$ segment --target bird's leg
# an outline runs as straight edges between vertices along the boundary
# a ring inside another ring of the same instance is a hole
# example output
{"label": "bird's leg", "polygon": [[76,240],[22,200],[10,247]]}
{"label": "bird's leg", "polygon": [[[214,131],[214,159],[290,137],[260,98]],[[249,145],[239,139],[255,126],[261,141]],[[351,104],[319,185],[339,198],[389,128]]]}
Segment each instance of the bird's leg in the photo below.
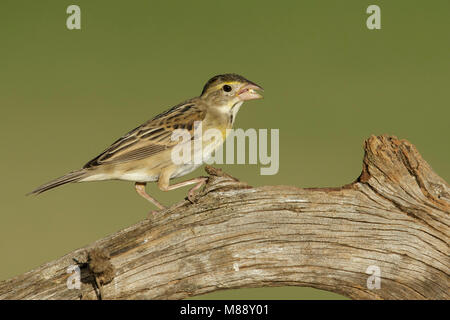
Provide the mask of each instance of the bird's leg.
{"label": "bird's leg", "polygon": [[205,177],[201,177],[195,178],[185,181],[171,185],[169,185],[169,183],[170,175],[162,173],[158,181],[158,187],[163,191],[168,191],[172,190],[189,185],[193,184],[197,184],[194,187],[189,190],[188,195],[188,199],[193,203],[195,199],[194,200],[195,191],[199,189],[204,185],[206,184],[207,178]]}
{"label": "bird's leg", "polygon": [[205,185],[208,179],[209,178],[203,177],[196,178],[197,182],[198,181],[196,185],[188,191],[188,198],[191,203],[194,203],[195,199],[195,192]]}
{"label": "bird's leg", "polygon": [[[146,193],[145,189],[146,183],[136,182],[135,185],[136,192],[141,196],[147,200],[152,203],[160,209],[162,209],[160,210],[167,209],[155,199],[148,194]],[[156,213],[156,211],[151,211],[154,213]]]}

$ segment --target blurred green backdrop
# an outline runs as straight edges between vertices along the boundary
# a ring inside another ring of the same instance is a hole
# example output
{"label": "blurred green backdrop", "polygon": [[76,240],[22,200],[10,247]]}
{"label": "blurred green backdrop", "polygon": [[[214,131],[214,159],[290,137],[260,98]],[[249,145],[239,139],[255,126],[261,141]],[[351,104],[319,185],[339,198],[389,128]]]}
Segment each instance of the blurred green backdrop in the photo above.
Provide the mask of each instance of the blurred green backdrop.
{"label": "blurred green backdrop", "polygon": [[[225,165],[226,171],[253,185],[288,184],[304,187],[337,186],[353,181],[361,172],[362,142],[372,134],[393,134],[411,141],[440,176],[448,181],[450,177],[449,157],[450,1],[360,1],[168,1],[2,0],[0,4],[0,92],[2,151],[0,242],[0,280],[17,275],[143,219],[151,207],[133,191],[132,182],[104,182],[69,185],[36,197],[23,196],[38,185],[83,165],[123,134],[172,105],[199,94],[205,81],[215,74],[233,72],[241,74],[265,87],[265,100],[245,104],[237,117],[236,128],[280,128],[280,172],[274,176],[260,176],[258,166]],[[292,299],[341,298],[334,294],[307,288],[269,288],[226,291],[206,295],[201,298],[288,298]],[[71,3],[81,6],[82,30],[66,30],[66,9]],[[371,3],[381,6],[382,30],[366,29],[366,9]],[[175,203],[184,197],[186,189],[165,193],[152,186],[148,189],[165,204]],[[204,174],[198,170],[190,176]]]}

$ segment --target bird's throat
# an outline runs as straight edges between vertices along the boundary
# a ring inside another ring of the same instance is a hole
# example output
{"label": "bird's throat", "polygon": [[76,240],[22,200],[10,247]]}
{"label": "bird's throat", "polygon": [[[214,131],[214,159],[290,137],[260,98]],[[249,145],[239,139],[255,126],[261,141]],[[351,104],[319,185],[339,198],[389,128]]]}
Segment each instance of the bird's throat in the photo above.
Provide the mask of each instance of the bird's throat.
{"label": "bird's throat", "polygon": [[231,119],[230,121],[231,127],[234,123],[234,121],[239,110],[243,103],[243,101],[238,101],[231,107],[230,114]]}

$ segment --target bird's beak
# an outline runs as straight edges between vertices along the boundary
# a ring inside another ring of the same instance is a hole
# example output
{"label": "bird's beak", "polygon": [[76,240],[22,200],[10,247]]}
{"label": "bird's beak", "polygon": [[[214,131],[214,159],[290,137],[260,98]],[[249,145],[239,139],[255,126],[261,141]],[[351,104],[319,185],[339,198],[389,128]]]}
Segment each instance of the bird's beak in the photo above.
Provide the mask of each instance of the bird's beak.
{"label": "bird's beak", "polygon": [[264,98],[256,91],[258,90],[263,91],[263,88],[253,83],[247,83],[242,86],[238,91],[236,95],[241,101],[244,101],[258,99]]}

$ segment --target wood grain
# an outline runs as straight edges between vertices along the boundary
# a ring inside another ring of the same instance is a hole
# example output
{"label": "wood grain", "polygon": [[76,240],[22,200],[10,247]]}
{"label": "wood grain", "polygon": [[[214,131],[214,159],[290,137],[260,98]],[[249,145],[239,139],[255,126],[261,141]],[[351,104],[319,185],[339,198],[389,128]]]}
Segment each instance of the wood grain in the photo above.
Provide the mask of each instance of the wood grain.
{"label": "wood grain", "polygon": [[[450,198],[449,185],[432,170],[410,142],[387,136],[372,136],[364,144],[365,153],[362,173],[354,183],[338,188],[324,188],[304,189],[291,186],[274,186],[252,187],[212,167],[207,167],[209,182],[195,204],[184,201],[152,217],[10,280],[0,282],[0,299],[97,299],[100,291],[95,289],[95,276],[88,262],[88,253],[95,249],[107,252],[109,265],[104,268],[115,272],[109,283],[101,285],[102,299],[181,299],[222,289],[280,286],[304,286],[327,290],[355,299],[449,299],[449,226]],[[66,283],[70,274],[66,273],[67,266],[75,264],[74,259],[81,263],[82,289],[68,289]],[[370,266],[377,266],[381,272],[381,289],[368,289],[366,269]]]}

